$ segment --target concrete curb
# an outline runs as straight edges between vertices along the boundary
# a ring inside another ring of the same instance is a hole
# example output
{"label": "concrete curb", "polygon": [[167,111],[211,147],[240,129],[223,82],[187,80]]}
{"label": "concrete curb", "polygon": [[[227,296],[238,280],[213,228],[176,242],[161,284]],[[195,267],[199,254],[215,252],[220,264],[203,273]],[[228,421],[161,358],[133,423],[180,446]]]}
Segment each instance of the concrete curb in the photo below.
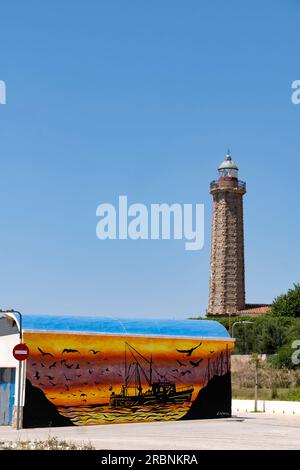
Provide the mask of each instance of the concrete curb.
{"label": "concrete curb", "polygon": [[[300,415],[300,402],[284,401],[272,401],[258,400],[257,406],[258,412],[264,412],[268,414],[279,414],[296,415]],[[232,411],[235,415],[235,413],[246,412],[254,412],[254,400],[232,400]]]}

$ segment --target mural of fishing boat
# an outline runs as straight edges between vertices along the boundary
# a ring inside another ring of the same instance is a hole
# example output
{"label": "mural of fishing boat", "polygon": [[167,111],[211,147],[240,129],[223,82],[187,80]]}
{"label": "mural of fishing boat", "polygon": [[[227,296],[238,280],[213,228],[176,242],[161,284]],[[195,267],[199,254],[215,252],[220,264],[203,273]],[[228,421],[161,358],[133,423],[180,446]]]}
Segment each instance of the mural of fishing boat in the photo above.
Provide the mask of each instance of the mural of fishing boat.
{"label": "mural of fishing boat", "polygon": [[[161,375],[153,364],[152,355],[149,359],[144,356],[126,341],[125,346],[125,382],[122,386],[119,394],[112,392],[110,398],[110,405],[113,407],[128,407],[138,405],[144,405],[158,403],[182,403],[190,401],[194,390],[194,386],[183,386],[177,387],[175,382],[168,379],[166,375]],[[146,381],[147,389],[143,390],[142,378]],[[128,354],[129,352],[131,361],[128,364]],[[155,375],[159,377],[159,379],[152,380]],[[143,362],[148,366],[148,371],[143,364]]]}

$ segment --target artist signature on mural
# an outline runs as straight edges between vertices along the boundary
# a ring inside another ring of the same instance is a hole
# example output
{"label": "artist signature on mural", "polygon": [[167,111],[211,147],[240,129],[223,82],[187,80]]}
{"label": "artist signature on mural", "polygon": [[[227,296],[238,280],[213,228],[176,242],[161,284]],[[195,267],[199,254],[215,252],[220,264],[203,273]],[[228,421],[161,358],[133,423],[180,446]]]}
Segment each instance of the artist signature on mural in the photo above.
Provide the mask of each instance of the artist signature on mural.
{"label": "artist signature on mural", "polygon": [[225,411],[218,411],[217,414],[217,416],[230,417],[230,413]]}

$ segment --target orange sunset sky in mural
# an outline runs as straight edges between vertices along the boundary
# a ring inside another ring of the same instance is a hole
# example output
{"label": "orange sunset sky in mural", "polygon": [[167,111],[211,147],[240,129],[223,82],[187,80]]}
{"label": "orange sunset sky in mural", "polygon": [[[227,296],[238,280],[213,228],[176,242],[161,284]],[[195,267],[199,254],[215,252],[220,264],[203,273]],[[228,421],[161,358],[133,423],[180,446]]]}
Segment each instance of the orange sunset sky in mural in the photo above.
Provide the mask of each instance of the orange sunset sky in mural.
{"label": "orange sunset sky in mural", "polygon": [[[84,406],[108,403],[112,392],[118,394],[125,380],[125,347],[127,342],[141,354],[146,360],[136,354],[145,370],[149,369],[148,361],[152,354],[153,364],[153,381],[165,378],[174,381],[178,387],[185,385],[194,385],[193,401],[204,383],[208,360],[212,366],[221,353],[225,353],[227,347],[230,352],[233,348],[233,341],[229,339],[222,341],[181,338],[160,338],[148,337],[86,334],[50,333],[31,333],[27,332],[24,336],[24,342],[28,345],[30,352],[30,358],[27,364],[27,377],[35,387],[40,388],[51,402],[57,406]],[[128,349],[126,355],[128,366],[136,360]],[[147,389],[146,378],[141,376],[143,388]],[[195,348],[189,355],[176,350],[189,350]]]}

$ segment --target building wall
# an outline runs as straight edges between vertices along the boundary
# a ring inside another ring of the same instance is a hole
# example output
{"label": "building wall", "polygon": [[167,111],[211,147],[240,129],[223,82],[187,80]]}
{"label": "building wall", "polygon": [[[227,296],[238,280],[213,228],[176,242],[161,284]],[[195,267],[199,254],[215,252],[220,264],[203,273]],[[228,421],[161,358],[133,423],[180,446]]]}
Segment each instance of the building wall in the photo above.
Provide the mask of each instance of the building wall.
{"label": "building wall", "polygon": [[[10,375],[13,376],[15,381],[14,384],[13,415],[12,425],[16,427],[16,420],[18,400],[20,404],[20,422],[22,422],[22,407],[24,406],[25,394],[26,361],[23,361],[21,368],[21,375],[20,396],[18,395],[19,387],[19,362],[14,358],[12,353],[14,346],[20,342],[19,333],[7,334],[3,335],[3,333],[9,333],[5,327],[0,332],[0,369],[14,369],[15,373]],[[9,406],[7,404],[2,406]],[[4,324],[2,321],[2,327]]]}
{"label": "building wall", "polygon": [[17,368],[18,366],[18,361],[14,359],[12,352],[15,345],[16,345],[20,342],[19,335],[20,334],[12,334],[14,335],[10,335],[0,336],[0,367],[3,368]]}
{"label": "building wall", "polygon": [[[234,342],[229,338],[225,340],[191,339],[185,338],[126,336],[114,335],[26,332],[24,338],[30,350],[30,357],[27,362],[26,393],[24,412],[24,427],[83,425],[161,420],[193,419],[231,416],[230,354]],[[124,388],[127,382],[127,394]]]}

